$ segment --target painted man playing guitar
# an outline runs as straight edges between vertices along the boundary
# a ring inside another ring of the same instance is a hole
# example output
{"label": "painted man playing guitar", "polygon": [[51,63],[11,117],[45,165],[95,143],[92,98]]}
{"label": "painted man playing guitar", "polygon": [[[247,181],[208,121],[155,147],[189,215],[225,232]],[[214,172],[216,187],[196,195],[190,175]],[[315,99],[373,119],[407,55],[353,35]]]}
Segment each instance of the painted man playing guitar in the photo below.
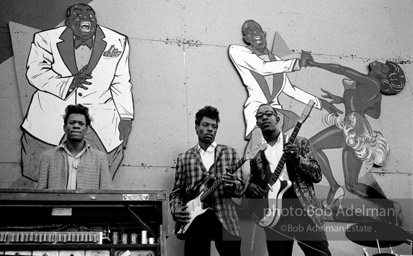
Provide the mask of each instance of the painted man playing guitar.
{"label": "painted man playing guitar", "polygon": [[[210,242],[214,239],[216,248],[220,255],[241,256],[241,245],[240,230],[236,208],[231,197],[239,197],[243,189],[243,178],[241,169],[232,171],[238,164],[239,158],[235,149],[215,142],[215,137],[220,119],[217,108],[207,106],[196,112],[195,123],[195,129],[198,136],[198,145],[179,155],[177,160],[174,186],[170,195],[170,206],[173,218],[178,224],[175,233],[185,234],[185,256],[210,256]],[[210,208],[195,218],[191,215],[191,208],[186,204],[194,198],[193,194],[203,189],[199,187],[210,185],[205,180],[214,182],[215,179],[220,179],[217,186],[204,203]],[[189,228],[183,225],[191,221]]]}
{"label": "painted man playing guitar", "polygon": [[[289,141],[278,126],[279,120],[276,109],[266,104],[261,105],[257,111],[256,117],[257,125],[261,130],[264,138],[268,144],[267,148],[259,153],[251,161],[251,176],[246,193],[248,208],[254,220],[264,228],[266,235],[268,255],[292,255],[294,239],[298,241],[301,248],[306,255],[331,255],[323,227],[322,215],[310,214],[321,208],[312,184],[320,182],[322,177],[320,168],[313,156],[309,143],[306,138],[296,136],[301,125],[311,110],[313,103],[310,102],[306,109],[310,108],[304,116],[302,122],[298,122]],[[280,213],[272,208],[281,206]],[[273,179],[275,174],[277,182]],[[274,190],[279,189],[279,194]],[[276,198],[271,198],[275,194]]]}

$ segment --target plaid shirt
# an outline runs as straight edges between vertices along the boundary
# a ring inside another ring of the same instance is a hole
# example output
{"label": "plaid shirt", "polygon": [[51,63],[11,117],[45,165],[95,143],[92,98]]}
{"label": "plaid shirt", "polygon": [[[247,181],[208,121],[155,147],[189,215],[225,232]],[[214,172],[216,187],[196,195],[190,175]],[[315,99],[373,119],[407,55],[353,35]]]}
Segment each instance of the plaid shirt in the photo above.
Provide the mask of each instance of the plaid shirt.
{"label": "plaid shirt", "polygon": [[[196,192],[198,185],[211,175],[220,177],[229,168],[236,165],[239,160],[238,154],[235,149],[224,145],[218,144],[215,149],[215,170],[213,165],[208,172],[204,166],[197,145],[184,153],[180,154],[177,159],[175,179],[174,186],[169,196],[172,215],[174,213],[177,206],[183,206],[191,199],[191,195]],[[217,188],[211,195],[208,204],[214,211],[216,215],[227,231],[233,235],[240,236],[240,228],[235,206],[231,198],[233,196],[239,196],[243,189],[243,178],[241,168],[235,172],[236,179],[240,181],[237,185],[234,193],[230,194],[224,190],[222,185]]]}

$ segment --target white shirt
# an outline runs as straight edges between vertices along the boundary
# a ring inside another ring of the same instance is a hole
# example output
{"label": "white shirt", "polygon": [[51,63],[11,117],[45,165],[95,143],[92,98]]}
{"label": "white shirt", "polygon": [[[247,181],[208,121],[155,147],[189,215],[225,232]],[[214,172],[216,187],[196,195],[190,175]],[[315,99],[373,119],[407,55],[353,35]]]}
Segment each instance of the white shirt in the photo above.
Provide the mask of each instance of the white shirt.
{"label": "white shirt", "polygon": [[[265,151],[265,155],[268,161],[269,161],[271,171],[273,174],[280,160],[283,153],[284,142],[283,139],[283,134],[281,131],[276,143],[272,146],[268,144],[267,143],[267,147]],[[286,169],[286,165],[284,164],[282,171],[280,175],[280,180],[289,180],[289,178],[288,173]]]}
{"label": "white shirt", "polygon": [[198,149],[201,156],[202,161],[206,169],[209,171],[214,162],[215,154],[215,149],[217,145],[218,144],[214,141],[207,149],[205,152],[198,144]]}
{"label": "white shirt", "polygon": [[81,45],[78,49],[75,49],[75,58],[77,67],[79,71],[85,66],[88,64],[91,56],[92,50],[88,48],[89,47],[85,45]]}
{"label": "white shirt", "polygon": [[64,145],[64,149],[67,154],[69,168],[68,169],[69,173],[68,171],[67,189],[76,189],[77,187],[77,182],[76,184],[77,176],[77,170],[79,165],[80,159],[80,158],[84,153],[86,150],[86,145],[74,158],[73,156],[67,148],[65,143]]}
{"label": "white shirt", "polygon": [[[75,58],[77,67],[79,71],[85,66],[88,64],[91,56],[92,50],[94,48],[90,49],[87,45],[81,45],[76,49],[75,50]],[[92,39],[94,43],[94,40],[95,36],[93,36]],[[93,48],[93,44],[92,42],[92,46]],[[75,41],[75,38],[74,39]]]}

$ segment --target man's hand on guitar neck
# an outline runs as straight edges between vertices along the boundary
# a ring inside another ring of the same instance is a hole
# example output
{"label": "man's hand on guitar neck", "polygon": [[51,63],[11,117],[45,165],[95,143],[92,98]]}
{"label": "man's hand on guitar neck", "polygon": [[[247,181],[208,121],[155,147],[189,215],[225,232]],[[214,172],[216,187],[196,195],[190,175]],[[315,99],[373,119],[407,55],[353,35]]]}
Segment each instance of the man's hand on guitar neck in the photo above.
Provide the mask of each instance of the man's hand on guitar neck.
{"label": "man's hand on guitar neck", "polygon": [[188,223],[190,220],[190,214],[187,210],[187,206],[176,206],[175,210],[173,213],[173,217],[174,221],[184,223]]}
{"label": "man's hand on guitar neck", "polygon": [[297,166],[299,163],[300,158],[299,157],[298,151],[299,149],[297,145],[295,144],[285,144],[283,151],[284,151],[286,158],[286,160],[291,162],[292,163]]}

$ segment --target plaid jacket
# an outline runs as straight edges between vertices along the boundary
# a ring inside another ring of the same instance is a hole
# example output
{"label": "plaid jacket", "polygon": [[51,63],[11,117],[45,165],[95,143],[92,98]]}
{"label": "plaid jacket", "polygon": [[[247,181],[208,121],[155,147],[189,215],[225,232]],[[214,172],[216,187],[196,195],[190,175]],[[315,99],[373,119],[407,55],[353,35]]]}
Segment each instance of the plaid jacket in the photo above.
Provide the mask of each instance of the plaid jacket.
{"label": "plaid jacket", "polygon": [[[93,148],[88,144],[85,153],[80,157],[80,161],[77,173],[77,189],[111,189],[111,182],[108,165],[107,156],[98,150]],[[68,171],[68,157],[62,145],[58,146],[45,152],[40,157],[38,182],[36,186],[37,189],[67,189]]]}
{"label": "plaid jacket", "polygon": [[[300,161],[298,166],[290,166],[287,162],[287,171],[293,187],[296,194],[303,207],[307,212],[308,216],[312,219],[317,226],[323,226],[323,215],[318,213],[322,213],[320,203],[316,196],[313,183],[319,183],[322,178],[321,170],[319,164],[315,159],[310,145],[308,139],[303,137],[297,136],[295,142],[298,147]],[[265,180],[265,173],[270,173],[270,166],[263,150],[261,152],[257,154],[255,158],[250,161],[251,170],[251,175],[250,182],[261,185],[262,181]]]}
{"label": "plaid jacket", "polygon": [[[171,212],[174,213],[176,207],[185,205],[187,201],[194,198],[190,198],[196,191],[198,185],[211,175],[220,177],[227,169],[235,166],[239,159],[238,155],[235,149],[224,145],[218,144],[215,149],[215,157],[216,161],[214,170],[213,165],[208,172],[204,166],[199,152],[197,146],[190,149],[184,153],[180,154],[177,159],[175,181],[172,191],[169,196],[170,202]],[[234,194],[228,194],[224,189],[222,185],[217,188],[207,201],[209,206],[213,209],[216,215],[227,231],[236,236],[240,236],[240,230],[236,208],[231,199],[232,196],[239,196],[243,189],[243,178],[241,168],[234,173],[240,182],[237,186]]]}

